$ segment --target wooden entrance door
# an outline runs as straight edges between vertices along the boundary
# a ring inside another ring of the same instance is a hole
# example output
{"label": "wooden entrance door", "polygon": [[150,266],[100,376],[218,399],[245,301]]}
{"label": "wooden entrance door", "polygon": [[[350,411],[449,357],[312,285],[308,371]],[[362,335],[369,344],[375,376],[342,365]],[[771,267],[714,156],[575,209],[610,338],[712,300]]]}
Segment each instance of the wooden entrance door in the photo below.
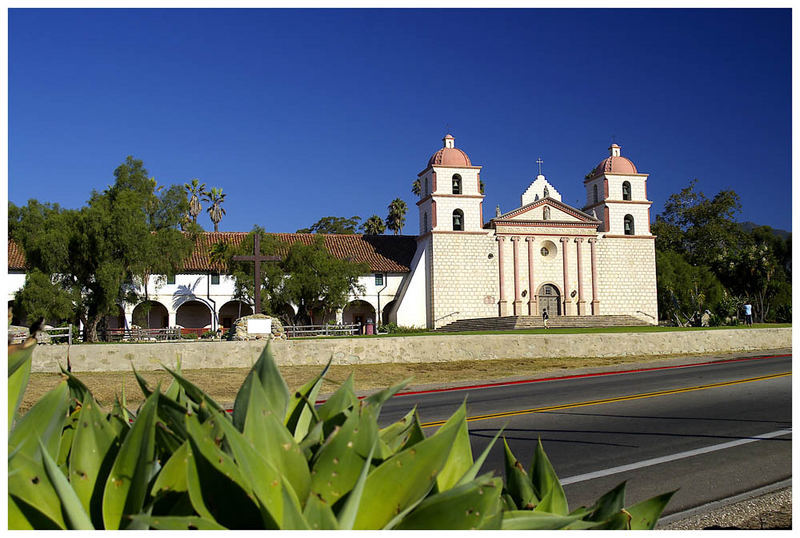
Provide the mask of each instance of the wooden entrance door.
{"label": "wooden entrance door", "polygon": [[539,295],[539,307],[540,313],[546,310],[550,318],[561,315],[561,304],[559,292],[557,288],[550,284],[545,284],[540,288]]}

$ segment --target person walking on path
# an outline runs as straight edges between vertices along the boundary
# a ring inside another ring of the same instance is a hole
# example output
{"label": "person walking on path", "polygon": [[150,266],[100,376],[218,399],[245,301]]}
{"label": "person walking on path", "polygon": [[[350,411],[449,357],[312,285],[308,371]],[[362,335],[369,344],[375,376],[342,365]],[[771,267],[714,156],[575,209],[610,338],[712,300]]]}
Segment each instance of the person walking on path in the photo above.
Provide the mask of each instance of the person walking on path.
{"label": "person walking on path", "polygon": [[543,323],[545,329],[548,329],[548,321],[549,317],[546,309],[544,309],[542,313]]}
{"label": "person walking on path", "polygon": [[747,326],[752,326],[753,324],[752,313],[752,305],[748,302],[744,304],[745,322]]}

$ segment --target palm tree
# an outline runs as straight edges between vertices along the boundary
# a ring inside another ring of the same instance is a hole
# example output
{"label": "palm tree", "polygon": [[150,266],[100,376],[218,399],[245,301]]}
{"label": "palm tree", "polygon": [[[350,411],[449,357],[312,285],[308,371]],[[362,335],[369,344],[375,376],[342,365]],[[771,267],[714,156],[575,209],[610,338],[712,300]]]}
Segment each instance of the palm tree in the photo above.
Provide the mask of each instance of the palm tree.
{"label": "palm tree", "polygon": [[364,234],[369,235],[380,235],[384,233],[386,229],[386,225],[381,217],[376,215],[372,215],[363,223],[362,228]]}
{"label": "palm tree", "polygon": [[222,193],[222,188],[212,188],[210,192],[204,195],[205,200],[211,204],[207,210],[210,218],[214,224],[214,232],[218,232],[218,225],[223,215],[226,215],[226,210],[220,206],[224,201],[226,195]]}
{"label": "palm tree", "polygon": [[405,223],[405,215],[408,209],[406,204],[401,198],[396,198],[388,205],[389,213],[386,222],[387,227],[394,232],[395,235],[398,235]]}
{"label": "palm tree", "polygon": [[192,223],[197,224],[197,218],[202,211],[202,207],[200,201],[202,198],[208,194],[205,188],[207,184],[203,183],[201,184],[197,178],[191,180],[191,183],[185,183],[184,186],[189,196],[189,214],[192,218]]}
{"label": "palm tree", "polygon": [[420,196],[421,192],[421,186],[420,179],[418,178],[412,182],[412,193],[418,196]]}

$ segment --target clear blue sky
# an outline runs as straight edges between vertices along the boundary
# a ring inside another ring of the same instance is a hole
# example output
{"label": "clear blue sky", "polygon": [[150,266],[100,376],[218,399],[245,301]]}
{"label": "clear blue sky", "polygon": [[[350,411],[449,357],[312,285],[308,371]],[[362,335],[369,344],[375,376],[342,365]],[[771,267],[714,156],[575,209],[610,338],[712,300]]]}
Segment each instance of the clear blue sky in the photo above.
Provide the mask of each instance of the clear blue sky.
{"label": "clear blue sky", "polygon": [[[222,231],[248,231],[256,223],[273,232],[292,232],[325,216],[386,216],[388,202],[399,196],[410,205],[404,234],[418,233],[418,218],[411,183],[449,130],[477,166],[486,185],[485,217],[520,206],[520,196],[536,175],[536,159],[541,156],[545,175],[571,206],[584,204],[583,176],[607,155],[612,136],[648,179],[653,219],[667,198],[697,177],[699,189],[710,196],[723,189],[733,189],[742,197],[742,219],[791,230],[791,13],[789,9],[633,10],[287,10],[141,9],[9,10],[9,199],[19,205],[32,198],[76,208],[113,181],[112,171],[129,155],[139,158],[160,183],[183,183],[194,177],[227,193]],[[198,221],[207,229],[214,229],[206,214]]]}

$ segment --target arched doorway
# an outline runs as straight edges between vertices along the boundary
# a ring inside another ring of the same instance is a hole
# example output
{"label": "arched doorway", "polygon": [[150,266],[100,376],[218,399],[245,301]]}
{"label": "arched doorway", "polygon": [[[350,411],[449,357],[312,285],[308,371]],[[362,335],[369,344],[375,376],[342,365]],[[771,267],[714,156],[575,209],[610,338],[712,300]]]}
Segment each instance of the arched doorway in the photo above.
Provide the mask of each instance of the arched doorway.
{"label": "arched doorway", "polygon": [[392,300],[384,306],[382,311],[381,322],[384,325],[392,322],[396,322],[396,316],[394,316],[394,320],[390,314],[392,310],[395,306],[397,302],[396,300]]}
{"label": "arched doorway", "polygon": [[132,316],[132,323],[142,328],[160,329],[168,327],[169,321],[168,311],[164,305],[156,301],[144,301],[134,308]]}
{"label": "arched doorway", "polygon": [[559,316],[562,315],[560,296],[559,290],[553,284],[545,284],[540,287],[538,295],[539,307],[540,314],[546,310],[549,317]]}
{"label": "arched doorway", "polygon": [[189,329],[211,329],[212,319],[212,313],[208,305],[202,302],[195,300],[183,302],[176,312],[176,323],[180,326]]}
{"label": "arched doorway", "polygon": [[362,300],[356,300],[349,303],[344,309],[342,315],[342,320],[343,324],[353,324],[360,323],[364,327],[368,322],[375,323],[376,321],[375,308],[369,303]]}
{"label": "arched doorway", "polygon": [[225,303],[220,309],[219,314],[220,326],[226,330],[231,328],[234,322],[241,317],[251,315],[253,311],[251,306],[241,301],[236,300]]}
{"label": "arched doorway", "polygon": [[124,312],[121,306],[118,305],[116,315],[109,315],[105,317],[105,327],[108,329],[124,329],[126,325]]}

